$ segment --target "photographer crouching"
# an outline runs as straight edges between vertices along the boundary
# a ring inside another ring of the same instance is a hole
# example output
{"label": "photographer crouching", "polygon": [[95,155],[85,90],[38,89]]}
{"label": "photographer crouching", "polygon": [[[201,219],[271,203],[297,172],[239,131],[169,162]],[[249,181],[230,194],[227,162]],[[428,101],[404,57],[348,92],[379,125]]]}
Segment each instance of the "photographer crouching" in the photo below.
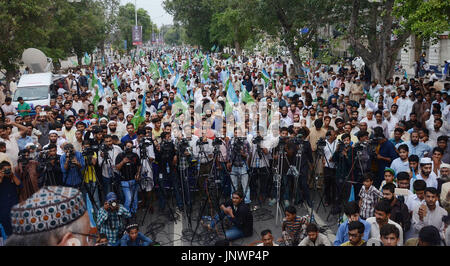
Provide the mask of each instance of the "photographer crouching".
{"label": "photographer crouching", "polygon": [[131,218],[131,213],[122,205],[118,203],[117,197],[114,192],[111,192],[106,195],[106,200],[103,207],[99,210],[97,220],[97,228],[99,228],[99,234],[106,234],[108,240],[108,244],[112,246],[117,246],[120,244],[120,240],[124,227],[123,218]]}
{"label": "photographer crouching", "polygon": [[64,153],[61,157],[60,163],[63,176],[63,186],[75,188],[80,188],[82,181],[82,172],[85,167],[85,162],[83,157],[81,153],[75,150],[73,144],[67,143],[64,147]]}
{"label": "photographer crouching", "polygon": [[137,210],[138,194],[138,186],[137,182],[140,178],[139,174],[141,165],[140,160],[137,154],[133,152],[133,142],[129,139],[125,144],[124,152],[120,153],[117,157],[115,162],[117,171],[120,171],[120,182],[122,191],[125,198],[125,208],[129,211],[134,214]]}

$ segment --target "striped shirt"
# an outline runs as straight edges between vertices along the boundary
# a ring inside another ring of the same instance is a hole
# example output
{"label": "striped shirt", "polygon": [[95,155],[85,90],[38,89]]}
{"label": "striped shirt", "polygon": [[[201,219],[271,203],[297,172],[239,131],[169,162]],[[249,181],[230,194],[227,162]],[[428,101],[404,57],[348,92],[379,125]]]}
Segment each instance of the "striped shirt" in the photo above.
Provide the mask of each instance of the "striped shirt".
{"label": "striped shirt", "polygon": [[282,231],[284,231],[292,238],[293,242],[297,243],[297,246],[300,241],[303,235],[303,227],[307,222],[307,216],[296,216],[296,218],[292,221],[288,221],[284,218],[282,226]]}

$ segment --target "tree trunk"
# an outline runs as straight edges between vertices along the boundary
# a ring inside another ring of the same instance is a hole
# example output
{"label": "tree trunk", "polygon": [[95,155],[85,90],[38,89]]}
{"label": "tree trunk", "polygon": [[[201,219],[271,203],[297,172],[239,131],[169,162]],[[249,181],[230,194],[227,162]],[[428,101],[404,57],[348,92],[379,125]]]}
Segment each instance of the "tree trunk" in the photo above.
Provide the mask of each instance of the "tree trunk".
{"label": "tree trunk", "polygon": [[295,72],[296,75],[304,75],[302,67],[303,66],[300,58],[298,49],[296,47],[293,43],[287,43],[287,46],[290,53],[291,59],[293,60]]}
{"label": "tree trunk", "polygon": [[236,52],[239,57],[242,53],[242,49],[240,43],[237,41],[234,42]]}

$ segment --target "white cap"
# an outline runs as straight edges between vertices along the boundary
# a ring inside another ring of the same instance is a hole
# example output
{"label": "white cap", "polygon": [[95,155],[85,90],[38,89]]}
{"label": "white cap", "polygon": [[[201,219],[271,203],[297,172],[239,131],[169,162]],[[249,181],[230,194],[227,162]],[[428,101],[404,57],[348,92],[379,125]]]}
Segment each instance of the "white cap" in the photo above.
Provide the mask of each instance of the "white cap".
{"label": "white cap", "polygon": [[430,158],[426,157],[420,159],[420,164],[432,164],[432,162]]}
{"label": "white cap", "polygon": [[55,130],[50,130],[49,133],[49,135],[53,134],[57,134],[59,133]]}
{"label": "white cap", "polygon": [[293,126],[296,127],[301,127],[301,124],[299,123],[294,123]]}
{"label": "white cap", "polygon": [[444,163],[442,163],[440,167],[440,169],[446,168],[450,169],[450,164]]}
{"label": "white cap", "polygon": [[374,112],[372,108],[368,108],[367,111],[368,112],[372,112],[373,113]]}

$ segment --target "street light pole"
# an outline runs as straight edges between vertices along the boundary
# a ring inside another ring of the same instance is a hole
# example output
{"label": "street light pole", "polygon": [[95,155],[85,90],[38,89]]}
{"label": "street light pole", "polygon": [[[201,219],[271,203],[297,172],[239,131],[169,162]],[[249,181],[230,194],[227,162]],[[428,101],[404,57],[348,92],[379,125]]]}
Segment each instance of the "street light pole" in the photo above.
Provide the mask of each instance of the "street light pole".
{"label": "street light pole", "polygon": [[137,23],[137,0],[135,0],[135,26],[139,25]]}

